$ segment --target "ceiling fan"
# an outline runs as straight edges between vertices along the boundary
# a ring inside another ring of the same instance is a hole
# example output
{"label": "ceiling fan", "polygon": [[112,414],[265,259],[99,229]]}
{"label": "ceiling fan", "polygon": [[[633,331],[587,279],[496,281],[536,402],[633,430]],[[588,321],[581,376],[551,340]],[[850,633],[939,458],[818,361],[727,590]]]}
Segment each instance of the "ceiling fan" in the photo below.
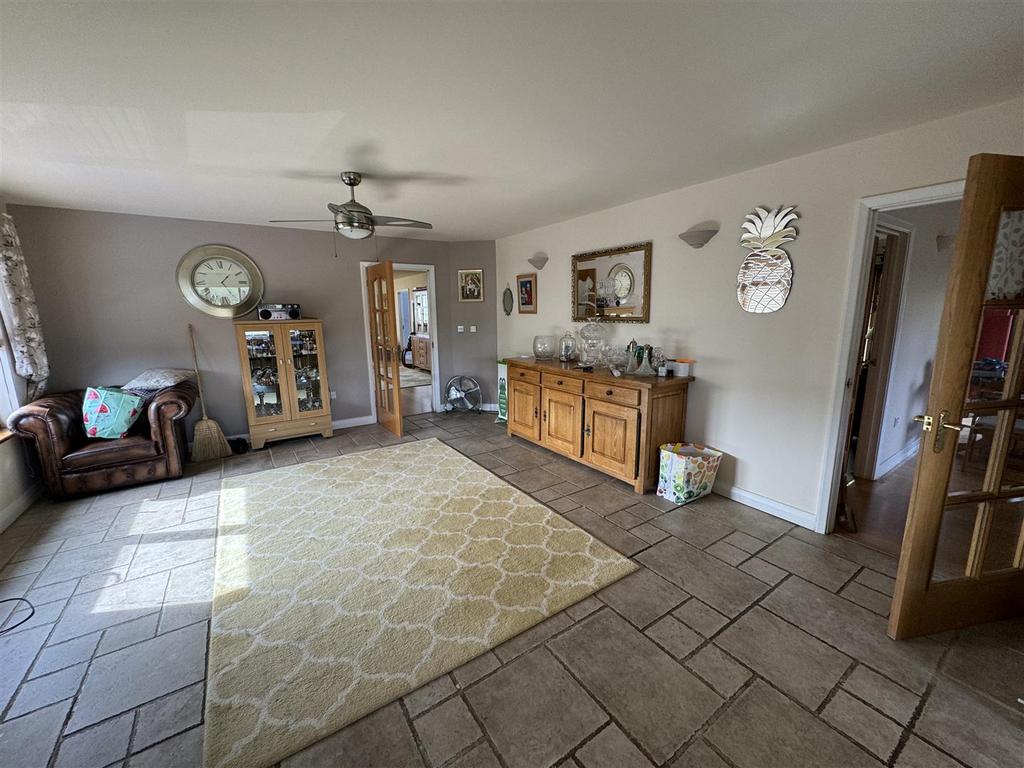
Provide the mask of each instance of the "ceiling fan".
{"label": "ceiling fan", "polygon": [[346,237],[358,240],[373,236],[376,226],[390,226],[432,229],[432,224],[411,219],[379,215],[374,215],[370,209],[355,200],[355,188],[362,180],[362,174],[355,171],[343,171],[340,175],[341,181],[350,188],[351,197],[349,201],[341,204],[328,203],[327,207],[334,215],[334,219],[322,220],[270,220],[270,223],[299,223],[332,222],[336,231]]}

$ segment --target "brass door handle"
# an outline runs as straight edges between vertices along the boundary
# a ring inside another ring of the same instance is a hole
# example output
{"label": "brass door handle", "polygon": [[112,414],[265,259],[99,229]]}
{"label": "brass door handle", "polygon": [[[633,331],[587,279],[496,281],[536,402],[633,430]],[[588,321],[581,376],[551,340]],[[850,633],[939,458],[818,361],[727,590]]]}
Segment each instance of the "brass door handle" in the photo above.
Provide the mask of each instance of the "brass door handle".
{"label": "brass door handle", "polygon": [[954,422],[951,423],[947,421],[950,415],[948,410],[944,410],[940,412],[937,420],[928,414],[914,416],[914,421],[922,424],[922,432],[931,432],[935,426],[939,427],[932,444],[934,453],[941,453],[944,449],[946,437],[948,433],[942,430],[951,430],[958,433],[962,430],[964,425]]}

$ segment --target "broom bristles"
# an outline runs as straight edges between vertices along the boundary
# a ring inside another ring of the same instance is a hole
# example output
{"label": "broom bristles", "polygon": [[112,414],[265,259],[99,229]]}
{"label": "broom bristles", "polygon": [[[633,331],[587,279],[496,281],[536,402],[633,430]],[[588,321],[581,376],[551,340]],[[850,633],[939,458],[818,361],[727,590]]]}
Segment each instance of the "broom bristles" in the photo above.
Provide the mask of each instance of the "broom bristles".
{"label": "broom bristles", "polygon": [[210,418],[202,418],[195,424],[192,457],[192,461],[201,462],[216,459],[225,458],[232,455],[232,451],[219,425]]}

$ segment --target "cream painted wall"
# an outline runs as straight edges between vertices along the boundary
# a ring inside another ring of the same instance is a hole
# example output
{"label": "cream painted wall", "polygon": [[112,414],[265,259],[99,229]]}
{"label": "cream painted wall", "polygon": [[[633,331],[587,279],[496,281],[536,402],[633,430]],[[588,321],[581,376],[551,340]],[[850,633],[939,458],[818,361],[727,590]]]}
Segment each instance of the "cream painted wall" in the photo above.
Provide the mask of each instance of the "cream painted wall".
{"label": "cream painted wall", "polygon": [[[540,250],[551,258],[539,277],[539,312],[534,316],[497,314],[500,354],[528,353],[534,334],[562,333],[570,325],[569,274],[571,253],[653,239],[651,321],[649,325],[612,324],[612,340],[624,345],[631,337],[698,360],[689,403],[686,438],[708,442],[729,455],[720,472],[717,491],[809,526],[823,509],[822,493],[832,480],[826,458],[836,439],[829,426],[841,377],[840,353],[859,198],[963,178],[969,156],[979,152],[1024,154],[1024,99],[1018,99],[896,132],[825,150],[497,240],[498,285],[513,281],[515,274],[533,270],[525,260]],[[735,277],[745,252],[737,245],[742,219],[755,205],[798,205],[800,237],[788,247],[794,266],[794,287],[786,307],[772,315],[744,314],[735,299]],[[719,220],[723,229],[704,249],[694,250],[678,239],[678,233],[705,219]]]}
{"label": "cream painted wall", "polygon": [[914,230],[904,274],[901,303],[879,438],[876,466],[886,465],[919,440],[920,428],[912,420],[913,415],[925,412],[946,285],[953,252],[952,243],[941,251],[936,248],[936,238],[939,234],[954,235],[958,227],[960,201],[890,212],[897,218],[912,225]]}

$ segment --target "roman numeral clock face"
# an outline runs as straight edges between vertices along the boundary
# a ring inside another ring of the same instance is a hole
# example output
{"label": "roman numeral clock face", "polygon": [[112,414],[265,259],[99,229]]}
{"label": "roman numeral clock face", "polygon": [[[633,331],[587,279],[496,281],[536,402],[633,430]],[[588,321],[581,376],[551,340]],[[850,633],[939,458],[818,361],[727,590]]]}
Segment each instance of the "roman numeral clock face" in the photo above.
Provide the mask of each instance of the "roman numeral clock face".
{"label": "roman numeral clock face", "polygon": [[263,280],[257,265],[242,252],[228,246],[218,245],[206,245],[194,249],[185,255],[178,266],[178,284],[184,298],[194,307],[208,314],[220,317],[239,317],[253,310],[263,297]]}

